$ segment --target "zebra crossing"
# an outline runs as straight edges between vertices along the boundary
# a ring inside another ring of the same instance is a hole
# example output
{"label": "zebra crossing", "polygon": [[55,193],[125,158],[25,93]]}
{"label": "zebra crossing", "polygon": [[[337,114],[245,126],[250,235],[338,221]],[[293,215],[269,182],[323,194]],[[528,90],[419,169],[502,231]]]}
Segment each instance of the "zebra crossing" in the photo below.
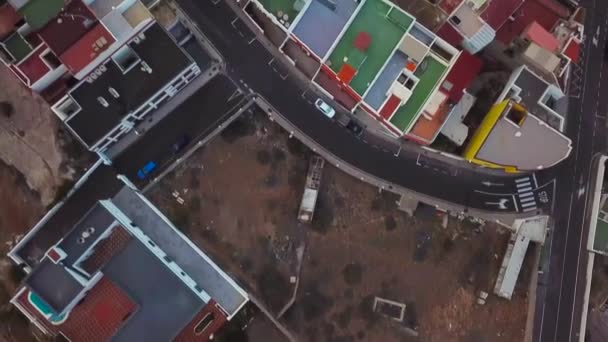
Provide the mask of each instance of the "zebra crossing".
{"label": "zebra crossing", "polygon": [[536,199],[533,191],[537,186],[535,178],[529,177],[515,179],[515,183],[517,188],[517,192],[519,199],[520,204],[523,212],[536,211],[537,207]]}

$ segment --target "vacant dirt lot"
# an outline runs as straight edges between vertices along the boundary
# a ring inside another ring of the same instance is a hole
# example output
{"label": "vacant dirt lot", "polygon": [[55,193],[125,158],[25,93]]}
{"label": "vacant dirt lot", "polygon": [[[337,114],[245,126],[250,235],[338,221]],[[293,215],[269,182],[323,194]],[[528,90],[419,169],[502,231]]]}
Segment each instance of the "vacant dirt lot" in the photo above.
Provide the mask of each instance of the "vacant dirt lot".
{"label": "vacant dirt lot", "polygon": [[0,323],[0,341],[32,341],[26,320],[8,302],[14,293],[19,282],[20,275],[16,272],[6,255],[13,243],[30,229],[45,212],[45,207],[53,202],[57,196],[64,195],[72,179],[82,170],[78,165],[85,166],[90,160],[90,155],[62,128],[60,123],[51,112],[49,106],[41,99],[22,86],[4,66],[0,65],[0,144]]}
{"label": "vacant dirt lot", "polygon": [[[525,271],[512,301],[508,302],[491,295],[485,307],[475,303],[479,290],[491,291],[509,236],[490,224],[481,228],[469,223],[451,219],[448,228],[442,228],[440,219],[432,214],[426,218],[410,218],[396,210],[395,197],[356,180],[329,166],[325,168],[315,219],[311,226],[300,224],[295,219],[302,191],[310,152],[260,115],[253,115],[235,123],[220,137],[185,161],[148,194],[191,238],[232,274],[255,296],[262,300],[272,312],[277,313],[288,303],[295,285],[290,280],[298,275],[298,251],[305,250],[302,260],[299,288],[295,303],[281,320],[304,341],[522,341],[525,326],[527,303],[525,295],[529,271]],[[404,323],[398,323],[371,311],[375,295],[407,305]],[[416,327],[420,337],[414,337],[408,327]]]}
{"label": "vacant dirt lot", "polygon": [[23,174],[29,187],[40,194],[40,198],[44,205],[51,203],[54,199],[57,190],[63,183],[72,179],[77,172],[75,164],[87,164],[90,156],[72,136],[67,132],[42,98],[34,94],[21,84],[6,67],[0,64],[0,103],[8,104],[5,110],[0,114],[0,159],[6,163],[13,166]]}

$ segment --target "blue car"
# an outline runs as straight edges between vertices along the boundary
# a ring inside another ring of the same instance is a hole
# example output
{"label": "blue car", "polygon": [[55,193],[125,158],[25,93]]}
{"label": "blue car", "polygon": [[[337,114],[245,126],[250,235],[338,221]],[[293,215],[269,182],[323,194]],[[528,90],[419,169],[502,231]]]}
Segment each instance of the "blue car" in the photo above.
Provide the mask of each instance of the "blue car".
{"label": "blue car", "polygon": [[144,167],[139,170],[138,169],[137,175],[139,179],[143,180],[157,168],[157,164],[155,162],[151,161],[144,165]]}

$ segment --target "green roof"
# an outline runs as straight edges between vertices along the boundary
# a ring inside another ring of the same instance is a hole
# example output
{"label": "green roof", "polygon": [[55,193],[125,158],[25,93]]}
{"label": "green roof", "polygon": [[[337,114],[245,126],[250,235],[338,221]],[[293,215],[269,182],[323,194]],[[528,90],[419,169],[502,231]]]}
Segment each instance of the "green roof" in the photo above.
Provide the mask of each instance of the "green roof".
{"label": "green roof", "polygon": [[32,48],[26,40],[18,33],[14,33],[3,42],[6,49],[13,56],[15,60],[11,62],[16,63],[20,61],[32,51]]}
{"label": "green roof", "polygon": [[413,18],[381,0],[367,0],[362,6],[360,10],[330,55],[328,61],[331,68],[334,72],[338,73],[355,48],[353,44],[359,33],[366,32],[371,36],[371,43],[364,55],[363,62],[358,61],[352,65],[357,71],[349,86],[360,95],[364,94],[389,57],[413,22]]}
{"label": "green roof", "polygon": [[64,6],[64,0],[31,0],[18,11],[25,19],[28,24],[35,30],[39,29],[46,25],[49,21],[58,15]]}
{"label": "green roof", "polygon": [[427,55],[413,74],[420,79],[407,102],[399,108],[389,121],[398,128],[403,131],[407,130],[416,118],[426,101],[431,95],[447,68],[446,66],[433,57]]}
{"label": "green roof", "polygon": [[[594,240],[593,249],[597,252],[601,253],[608,256],[608,222],[601,218],[598,218],[597,221],[596,230]],[[602,216],[602,213],[599,214]]]}

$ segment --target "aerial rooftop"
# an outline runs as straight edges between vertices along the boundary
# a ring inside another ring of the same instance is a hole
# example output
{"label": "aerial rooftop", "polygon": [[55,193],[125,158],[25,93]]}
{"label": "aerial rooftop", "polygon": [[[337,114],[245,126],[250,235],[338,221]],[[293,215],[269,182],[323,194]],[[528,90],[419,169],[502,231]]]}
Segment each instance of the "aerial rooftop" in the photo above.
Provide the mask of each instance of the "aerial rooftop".
{"label": "aerial rooftop", "polygon": [[550,84],[533,72],[526,66],[522,66],[514,71],[509,82],[498,100],[501,101],[509,96],[514,98],[530,112],[553,128],[559,131],[564,131],[565,119],[568,112],[568,99],[558,87]]}
{"label": "aerial rooftop", "polygon": [[2,1],[0,1],[0,40],[4,38],[14,30],[16,25],[21,19],[20,15],[16,11],[9,3],[2,4]]}
{"label": "aerial rooftop", "polygon": [[475,160],[498,167],[502,167],[512,170],[536,170],[550,167],[560,162],[568,156],[572,148],[570,139],[548,125],[542,120],[527,111],[524,107],[509,100],[505,100],[492,108],[471,140],[464,155],[467,160]]}
{"label": "aerial rooftop", "polygon": [[194,62],[177,46],[160,25],[155,23],[130,41],[92,74],[68,92],[68,97],[55,106],[67,105],[65,101],[73,101],[76,105],[77,110],[64,114],[69,114],[66,123],[87,146],[91,147],[120,123],[126,115],[142,106],[152,97],[180,74],[185,68]]}
{"label": "aerial rooftop", "polygon": [[[151,203],[128,187],[124,187],[114,199],[100,201],[84,215],[64,238],[48,250],[42,261],[29,273],[24,286],[12,301],[19,309],[36,318],[35,322],[51,335],[62,334],[72,340],[101,340],[130,341],[136,339],[167,341],[172,340],[205,339],[234,315],[247,301],[247,294],[202,252],[184,237]],[[204,319],[209,319],[209,314],[212,319],[202,335],[197,324]]]}
{"label": "aerial rooftop", "polygon": [[356,9],[360,6],[361,2],[351,1],[341,1],[331,2],[319,0],[311,0],[298,21],[293,24],[294,26],[292,33],[322,60],[326,55],[346,25]]}
{"label": "aerial rooftop", "polygon": [[97,19],[92,11],[80,0],[73,0],[58,13],[56,17],[49,21],[50,22],[37,33],[42,39],[57,56],[59,56],[75,43],[91,29],[96,24]]}
{"label": "aerial rooftop", "polygon": [[37,30],[45,26],[50,21],[57,16],[65,5],[65,0],[28,0],[22,7],[18,8],[18,12],[22,15],[26,22],[30,25],[33,30]]}
{"label": "aerial rooftop", "polygon": [[394,6],[381,0],[367,0],[363,5],[329,56],[327,63],[343,82],[349,85],[354,91],[363,96],[371,85],[373,81],[402,38],[405,33],[414,22],[414,18]]}

